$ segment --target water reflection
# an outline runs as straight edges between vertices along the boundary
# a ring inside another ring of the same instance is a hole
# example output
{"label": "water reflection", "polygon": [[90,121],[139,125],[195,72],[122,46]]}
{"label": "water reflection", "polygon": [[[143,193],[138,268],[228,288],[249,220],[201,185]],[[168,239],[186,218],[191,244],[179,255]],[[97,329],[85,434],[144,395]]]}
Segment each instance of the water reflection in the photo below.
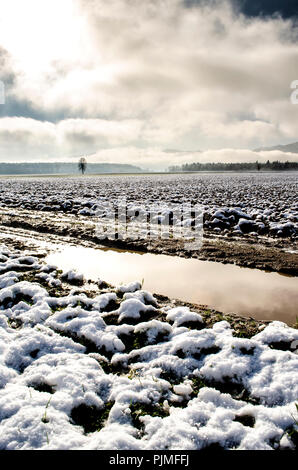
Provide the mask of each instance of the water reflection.
{"label": "water reflection", "polygon": [[294,323],[298,314],[298,279],[294,277],[283,276],[276,273],[268,273],[254,269],[243,268],[233,265],[202,261],[164,255],[142,254],[112,250],[104,250],[79,247],[66,247],[48,256],[47,262],[58,265],[62,269],[76,269],[84,274],[87,279],[97,280],[99,278],[113,284],[127,283],[131,281],[144,279],[144,289],[185,301],[207,305],[225,313],[232,312],[264,320],[280,320],[290,324]]}

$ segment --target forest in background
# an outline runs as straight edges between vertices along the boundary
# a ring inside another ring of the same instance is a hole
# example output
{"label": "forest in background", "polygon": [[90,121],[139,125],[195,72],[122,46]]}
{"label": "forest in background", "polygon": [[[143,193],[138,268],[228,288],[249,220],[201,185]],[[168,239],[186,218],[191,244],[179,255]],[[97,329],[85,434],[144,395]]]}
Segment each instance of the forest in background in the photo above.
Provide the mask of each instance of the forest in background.
{"label": "forest in background", "polygon": [[169,169],[170,172],[176,172],[207,171],[272,171],[293,171],[298,170],[298,162],[291,162],[287,161],[285,162],[275,161],[271,162],[267,161],[266,163],[252,162],[254,163],[194,163],[184,164],[180,166],[170,166]]}

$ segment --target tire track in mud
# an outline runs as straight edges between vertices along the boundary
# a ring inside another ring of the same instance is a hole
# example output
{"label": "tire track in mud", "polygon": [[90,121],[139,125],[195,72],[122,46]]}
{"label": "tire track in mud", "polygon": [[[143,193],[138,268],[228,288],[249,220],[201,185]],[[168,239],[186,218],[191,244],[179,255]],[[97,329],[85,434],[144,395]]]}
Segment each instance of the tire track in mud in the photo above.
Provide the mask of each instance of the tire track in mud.
{"label": "tire track in mud", "polygon": [[204,234],[203,245],[200,250],[185,250],[183,240],[167,239],[145,239],[135,240],[99,239],[96,235],[96,227],[98,223],[82,216],[78,217],[62,215],[62,217],[57,213],[45,214],[34,211],[9,211],[1,210],[0,226],[2,231],[16,229],[22,235],[29,232],[33,232],[42,239],[50,237],[56,242],[75,244],[79,242],[82,245],[92,247],[110,248],[137,252],[161,254],[191,258],[195,258],[201,260],[235,264],[241,267],[252,268],[294,276],[298,276],[298,249],[297,242],[274,240],[248,237],[241,240],[232,237],[226,238],[211,236],[206,230]]}

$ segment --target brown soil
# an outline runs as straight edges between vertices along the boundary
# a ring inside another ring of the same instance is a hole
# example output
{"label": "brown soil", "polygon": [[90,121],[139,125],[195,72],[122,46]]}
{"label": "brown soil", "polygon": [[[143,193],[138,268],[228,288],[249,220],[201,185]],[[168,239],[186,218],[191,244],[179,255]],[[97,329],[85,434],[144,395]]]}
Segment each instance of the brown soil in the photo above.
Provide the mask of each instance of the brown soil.
{"label": "brown soil", "polygon": [[95,224],[92,220],[81,217],[62,217],[57,214],[44,214],[31,211],[27,211],[13,214],[2,213],[0,226],[33,231],[37,233],[61,237],[65,237],[73,242],[86,243],[90,246],[104,246],[118,249],[170,255],[226,263],[232,263],[242,267],[254,268],[267,271],[276,272],[289,275],[298,276],[298,243],[289,239],[283,240],[276,239],[245,237],[237,239],[232,236],[228,238],[216,237],[205,231],[203,244],[200,250],[186,250],[183,241],[168,239],[164,240],[160,239],[156,240],[145,239],[141,240],[114,240],[108,239],[100,240],[96,237]]}

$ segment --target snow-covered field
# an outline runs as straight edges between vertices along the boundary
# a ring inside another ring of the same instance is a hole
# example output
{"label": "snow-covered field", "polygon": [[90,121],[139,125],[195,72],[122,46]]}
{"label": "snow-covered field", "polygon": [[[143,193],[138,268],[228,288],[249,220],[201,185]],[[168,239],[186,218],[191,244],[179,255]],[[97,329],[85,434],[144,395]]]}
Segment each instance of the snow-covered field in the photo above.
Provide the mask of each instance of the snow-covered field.
{"label": "snow-covered field", "polygon": [[[106,218],[111,213],[111,207],[126,198],[131,217],[136,213],[152,213],[162,223],[169,215],[171,208],[166,208],[172,204],[180,205],[187,202],[202,205],[204,213],[204,228],[214,233],[243,235],[248,234],[265,235],[297,239],[298,227],[297,173],[273,174],[221,174],[165,175],[97,176],[54,178],[4,178],[0,180],[0,207],[31,209],[49,212],[54,211],[82,216]],[[160,204],[165,205],[160,215]]]}
{"label": "snow-covered field", "polygon": [[[259,333],[250,338],[236,337],[229,323],[221,320],[208,329],[201,315],[191,311],[186,307],[159,304],[152,294],[143,290],[139,282],[114,288],[103,285],[95,291],[85,289],[81,275],[71,272],[62,274],[53,266],[46,265],[33,253],[12,251],[2,244],[0,253],[0,449],[172,449],[264,449],[293,448],[297,445],[298,357],[298,331],[278,321],[259,328]],[[36,190],[36,199],[42,195],[34,185],[31,193]]]}

